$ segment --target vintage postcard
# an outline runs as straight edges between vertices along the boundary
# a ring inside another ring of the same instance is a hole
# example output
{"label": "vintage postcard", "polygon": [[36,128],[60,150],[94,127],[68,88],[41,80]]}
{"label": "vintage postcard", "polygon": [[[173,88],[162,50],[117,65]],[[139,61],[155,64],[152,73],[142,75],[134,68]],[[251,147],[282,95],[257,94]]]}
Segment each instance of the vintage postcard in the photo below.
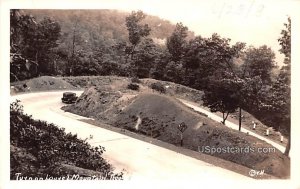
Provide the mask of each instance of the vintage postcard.
{"label": "vintage postcard", "polygon": [[235,183],[229,187],[257,187],[296,188],[300,186],[296,184],[297,150],[297,100],[295,91],[297,79],[297,40],[296,42],[299,1],[222,0],[204,1],[187,0],[183,1],[113,0],[87,1],[11,1],[1,0],[1,83],[1,103],[4,107],[1,119],[2,129],[1,188],[30,187],[54,187],[43,183],[54,183],[56,187],[86,184],[104,187],[114,183],[120,187],[139,188],[150,187],[144,183],[161,183],[154,188],[185,187],[190,185],[216,187],[223,182]]}

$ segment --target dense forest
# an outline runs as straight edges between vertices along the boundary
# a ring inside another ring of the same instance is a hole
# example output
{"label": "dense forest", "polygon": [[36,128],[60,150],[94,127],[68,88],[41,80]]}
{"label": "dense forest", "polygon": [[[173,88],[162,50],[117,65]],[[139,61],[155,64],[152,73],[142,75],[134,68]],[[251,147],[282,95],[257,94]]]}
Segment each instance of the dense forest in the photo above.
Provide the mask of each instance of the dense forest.
{"label": "dense forest", "polygon": [[23,80],[43,75],[66,76],[93,75],[114,75],[138,78],[151,78],[179,83],[205,92],[202,102],[214,112],[219,111],[223,113],[224,125],[228,114],[243,109],[252,114],[264,123],[275,128],[290,137],[290,67],[291,50],[290,46],[291,28],[290,18],[283,26],[282,31],[278,31],[278,41],[281,46],[280,52],[285,55],[284,65],[280,69],[275,61],[275,53],[271,48],[265,45],[259,47],[249,46],[243,42],[231,43],[229,38],[224,38],[216,33],[208,37],[197,36],[181,23],[174,25],[167,21],[145,14],[141,11],[135,11],[128,13],[112,10],[11,10],[11,54],[10,71],[11,81]]}

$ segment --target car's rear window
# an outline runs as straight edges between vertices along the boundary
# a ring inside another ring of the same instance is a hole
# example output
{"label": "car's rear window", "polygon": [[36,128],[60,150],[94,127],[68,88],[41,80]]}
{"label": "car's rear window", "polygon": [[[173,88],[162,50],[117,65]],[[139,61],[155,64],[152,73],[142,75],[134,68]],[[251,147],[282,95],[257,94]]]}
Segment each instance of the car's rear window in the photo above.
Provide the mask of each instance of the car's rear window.
{"label": "car's rear window", "polygon": [[77,94],[73,93],[64,93],[63,96],[75,96]]}

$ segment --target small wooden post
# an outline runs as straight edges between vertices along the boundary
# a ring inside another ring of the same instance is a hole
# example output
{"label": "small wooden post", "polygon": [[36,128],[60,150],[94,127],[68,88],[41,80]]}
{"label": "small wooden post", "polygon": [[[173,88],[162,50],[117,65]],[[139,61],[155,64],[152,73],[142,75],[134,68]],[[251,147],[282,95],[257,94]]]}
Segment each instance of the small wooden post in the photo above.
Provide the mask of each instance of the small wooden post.
{"label": "small wooden post", "polygon": [[269,129],[267,129],[266,132],[266,136],[269,136]]}
{"label": "small wooden post", "polygon": [[242,115],[242,110],[240,106],[239,109],[239,131],[241,131],[241,127]]}
{"label": "small wooden post", "polygon": [[181,146],[183,146],[183,133],[181,133]]}
{"label": "small wooden post", "polygon": [[183,122],[178,125],[178,129],[181,133],[180,134],[181,139],[180,142],[181,146],[183,146],[183,133],[187,128],[186,124]]}

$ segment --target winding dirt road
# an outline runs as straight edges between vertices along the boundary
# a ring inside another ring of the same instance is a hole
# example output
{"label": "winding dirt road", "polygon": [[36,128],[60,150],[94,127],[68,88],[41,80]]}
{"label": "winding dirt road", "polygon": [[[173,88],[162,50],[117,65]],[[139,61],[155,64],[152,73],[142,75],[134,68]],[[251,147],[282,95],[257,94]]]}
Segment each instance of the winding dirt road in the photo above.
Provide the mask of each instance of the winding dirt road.
{"label": "winding dirt road", "polygon": [[[65,128],[66,132],[70,132],[83,139],[93,136],[93,137],[87,141],[94,146],[100,145],[105,147],[106,151],[103,156],[116,168],[116,172],[125,169],[125,179],[136,180],[182,180],[195,180],[204,179],[213,181],[223,179],[237,179],[242,180],[251,178],[239,174],[207,163],[172,151],[152,144],[148,143],[114,132],[79,121],[79,119],[89,119],[80,116],[65,112],[60,109],[64,104],[61,103],[61,99],[63,91],[58,92],[44,92],[24,94],[13,96],[11,98],[11,102],[18,98],[24,107],[25,113],[32,115],[34,119],[44,120],[58,125],[61,127]],[[79,95],[82,91],[75,92]]]}
{"label": "winding dirt road", "polygon": [[[180,99],[179,99],[182,103],[195,110],[196,111],[206,114],[208,117],[209,118],[214,120],[218,122],[221,122],[222,120],[222,118],[215,114],[202,108],[198,106],[196,106],[187,101]],[[285,149],[285,147],[272,141],[267,138],[257,134],[249,130],[242,127],[241,130],[241,132],[249,133],[249,135],[251,135],[255,137],[265,141],[273,146],[279,150],[283,153],[284,153]],[[238,125],[233,123],[228,120],[226,122],[226,126],[236,130],[238,130]]]}

